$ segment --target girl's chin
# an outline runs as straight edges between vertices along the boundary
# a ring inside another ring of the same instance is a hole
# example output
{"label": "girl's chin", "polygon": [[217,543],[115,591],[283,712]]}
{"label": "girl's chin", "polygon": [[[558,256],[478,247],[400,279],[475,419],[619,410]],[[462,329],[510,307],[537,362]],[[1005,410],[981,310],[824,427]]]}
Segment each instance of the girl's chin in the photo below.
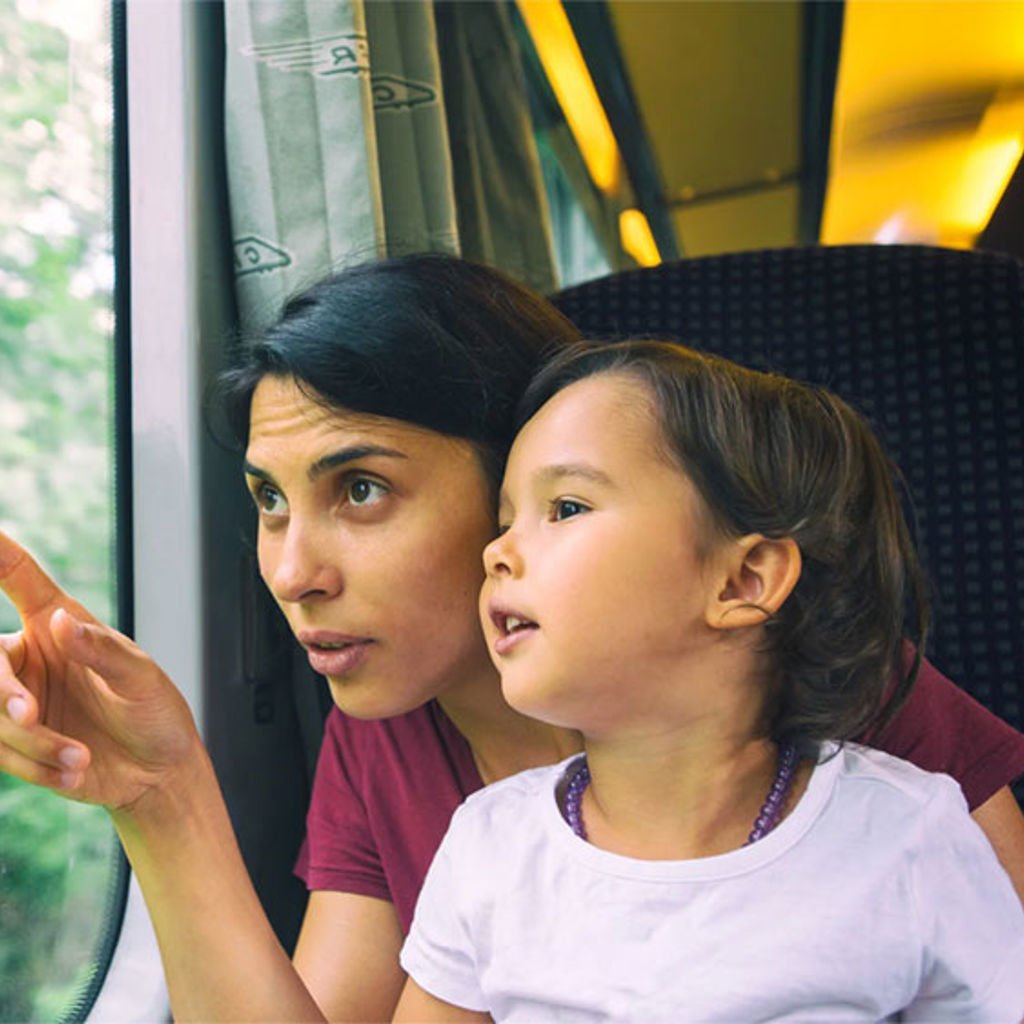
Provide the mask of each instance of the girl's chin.
{"label": "girl's chin", "polygon": [[568,721],[565,712],[564,702],[560,702],[550,693],[537,686],[535,680],[521,683],[517,680],[502,676],[502,693],[505,700],[514,710],[526,716],[548,724],[572,730],[577,728],[576,724]]}

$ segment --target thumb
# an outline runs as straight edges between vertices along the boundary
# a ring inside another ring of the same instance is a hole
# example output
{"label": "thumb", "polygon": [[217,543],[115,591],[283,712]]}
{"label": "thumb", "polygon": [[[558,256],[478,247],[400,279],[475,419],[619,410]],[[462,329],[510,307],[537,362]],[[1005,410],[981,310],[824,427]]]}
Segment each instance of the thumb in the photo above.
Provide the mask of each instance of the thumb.
{"label": "thumb", "polygon": [[138,689],[140,681],[147,672],[159,671],[154,662],[126,636],[100,623],[84,622],[76,618],[66,608],[57,608],[50,617],[50,629],[57,646],[65,657],[81,664],[97,673],[116,692],[128,696]]}
{"label": "thumb", "polygon": [[0,634],[0,650],[6,655],[12,670],[16,674],[20,673],[24,663],[25,653],[24,636],[22,632]]}

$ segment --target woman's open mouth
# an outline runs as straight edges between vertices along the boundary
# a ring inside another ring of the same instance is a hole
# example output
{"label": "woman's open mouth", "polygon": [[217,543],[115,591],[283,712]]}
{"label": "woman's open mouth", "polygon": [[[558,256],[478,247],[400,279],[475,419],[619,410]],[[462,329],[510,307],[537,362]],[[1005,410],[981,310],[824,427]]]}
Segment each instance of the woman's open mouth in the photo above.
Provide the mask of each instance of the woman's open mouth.
{"label": "woman's open mouth", "polygon": [[312,670],[321,675],[333,678],[344,677],[362,666],[368,657],[374,642],[370,638],[330,634],[323,632],[304,632],[297,636],[306,651]]}

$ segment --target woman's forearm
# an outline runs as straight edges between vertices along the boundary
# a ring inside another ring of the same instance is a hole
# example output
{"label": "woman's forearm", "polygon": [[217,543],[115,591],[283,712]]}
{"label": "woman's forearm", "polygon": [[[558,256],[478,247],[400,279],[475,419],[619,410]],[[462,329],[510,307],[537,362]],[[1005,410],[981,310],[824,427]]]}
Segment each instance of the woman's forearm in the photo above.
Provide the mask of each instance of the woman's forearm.
{"label": "woman's forearm", "polygon": [[1024,814],[1009,787],[1004,787],[973,811],[972,816],[986,834],[1004,868],[1009,875],[1023,904],[1024,900]]}
{"label": "woman's forearm", "polygon": [[145,897],[159,943],[175,1020],[181,1022],[321,1021],[325,1019],[301,981],[267,919],[245,867],[209,757],[198,741],[194,755],[184,764],[172,785],[169,781],[145,793],[132,807],[113,812],[114,823]]}

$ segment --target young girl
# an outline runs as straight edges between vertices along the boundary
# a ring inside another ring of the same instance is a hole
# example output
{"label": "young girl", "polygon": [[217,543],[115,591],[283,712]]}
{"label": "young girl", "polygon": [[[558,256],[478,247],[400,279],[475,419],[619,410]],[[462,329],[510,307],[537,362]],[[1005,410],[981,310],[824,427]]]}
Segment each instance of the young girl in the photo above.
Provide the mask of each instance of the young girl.
{"label": "young girl", "polygon": [[512,777],[472,796],[456,815],[425,882],[401,961],[411,977],[398,1010],[403,1019],[720,1021],[901,1019],[1019,1021],[1024,1017],[1024,911],[952,779],[846,741],[885,721],[907,692],[916,668],[893,690],[886,682],[899,662],[909,605],[920,643],[926,626],[921,580],[887,462],[865,421],[834,395],[666,343],[636,342],[582,349],[544,370],[524,398],[524,426],[511,451],[500,504],[501,535],[486,548],[481,613],[505,697],[518,711],[583,733],[586,754]]}

